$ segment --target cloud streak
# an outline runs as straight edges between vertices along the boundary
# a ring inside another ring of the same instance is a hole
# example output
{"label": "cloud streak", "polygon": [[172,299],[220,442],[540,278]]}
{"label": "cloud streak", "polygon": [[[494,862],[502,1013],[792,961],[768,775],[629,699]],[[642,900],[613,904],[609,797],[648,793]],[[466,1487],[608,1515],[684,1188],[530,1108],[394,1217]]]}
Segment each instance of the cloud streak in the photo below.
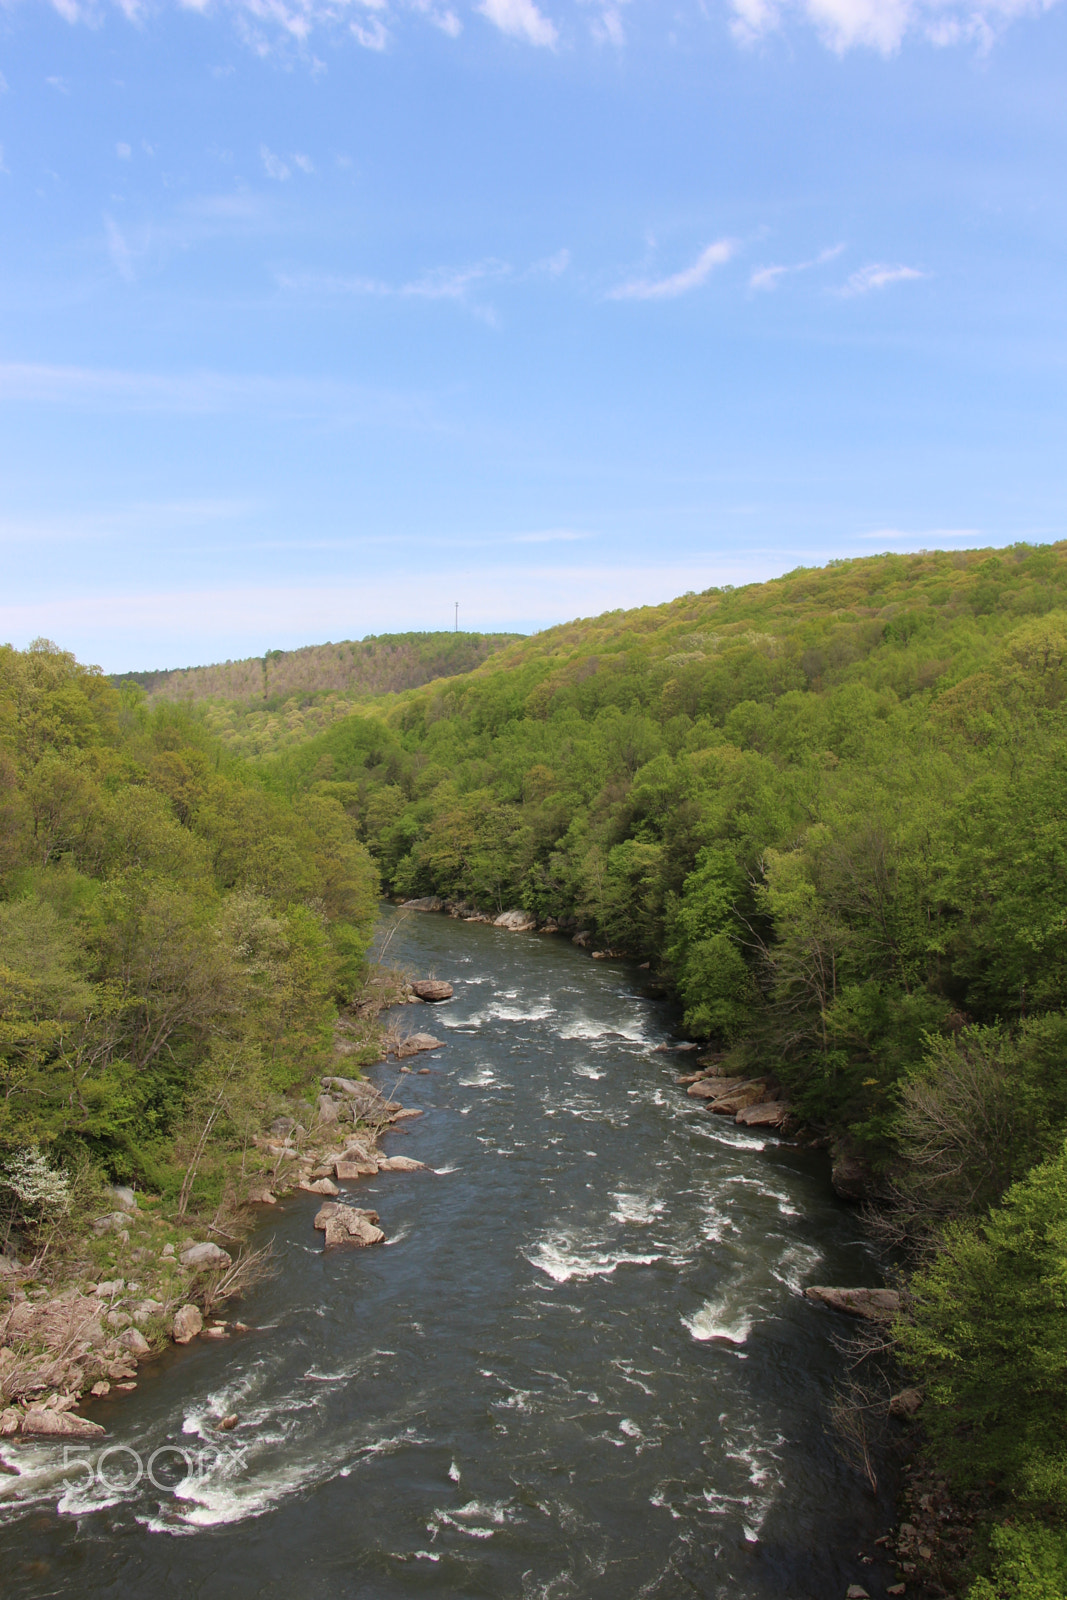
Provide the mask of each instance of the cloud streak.
{"label": "cloud streak", "polygon": [[607,298],[614,300],[637,300],[644,301],[676,298],[702,287],[716,268],[727,263],[734,255],[738,247],[734,239],[722,239],[707,246],[691,266],[671,275],[656,279],[637,279],[621,285],[609,292]]}
{"label": "cloud streak", "polygon": [[789,265],[775,265],[757,269],[750,275],[749,288],[759,291],[768,291],[777,288],[781,278],[808,271],[825,264],[839,256],[846,249],[842,243],[822,251],[815,258]]}
{"label": "cloud streak", "polygon": [[[1060,0],[727,0],[731,31],[740,45],[749,46],[794,24],[813,29],[826,47],[838,54],[861,48],[892,56],[908,36],[920,37],[935,47],[966,46],[986,51],[1012,23],[1049,11]],[[413,16],[455,39],[464,31],[461,18],[446,0],[168,0],[180,9],[229,16],[243,42],[259,56],[297,52],[314,63],[312,36],[350,37],[361,47],[380,53],[390,48],[406,16]],[[534,0],[480,0],[472,8],[502,34],[529,47],[555,50],[561,38],[558,22]],[[109,4],[134,25],[144,27],[151,10],[139,0],[51,0],[56,11],[69,23],[97,25]],[[586,27],[598,45],[623,49],[627,39],[617,3],[602,0]],[[693,13],[709,14],[704,0],[688,0]],[[67,92],[62,79],[47,80]]]}
{"label": "cloud streak", "polygon": [[525,43],[538,47],[554,48],[558,40],[558,30],[552,21],[541,12],[533,0],[483,0],[476,9],[489,21],[502,32]]}
{"label": "cloud streak", "polygon": [[845,297],[861,296],[897,283],[921,280],[929,276],[921,270],[904,265],[889,265],[881,263],[872,263],[853,273],[838,292]]}
{"label": "cloud streak", "polygon": [[733,33],[740,43],[747,46],[786,26],[791,20],[811,25],[827,47],[839,55],[860,47],[888,56],[899,50],[906,36],[917,35],[938,48],[965,44],[985,51],[1006,28],[1019,19],[1037,16],[1050,9],[1058,0],[731,0]]}

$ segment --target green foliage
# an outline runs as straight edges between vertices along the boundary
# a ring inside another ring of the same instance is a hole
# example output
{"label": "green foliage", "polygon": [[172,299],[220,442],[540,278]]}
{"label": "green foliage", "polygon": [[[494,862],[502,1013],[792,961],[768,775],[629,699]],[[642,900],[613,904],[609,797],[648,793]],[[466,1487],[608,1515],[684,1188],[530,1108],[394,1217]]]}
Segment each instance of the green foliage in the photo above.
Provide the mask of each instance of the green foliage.
{"label": "green foliage", "polygon": [[[352,996],[360,981],[376,912],[377,874],[351,816],[337,798],[321,792],[292,798],[266,788],[248,768],[218,747],[196,715],[165,705],[150,709],[136,689],[117,691],[98,673],[40,640],[28,652],[0,649],[0,1159],[25,1163],[28,1151],[70,1169],[90,1159],[112,1176],[172,1189],[181,1181],[181,1146],[218,1059],[229,1061],[224,1109],[211,1124],[215,1152],[271,1094],[306,1080],[326,1058],[336,1006]],[[197,1163],[202,1174],[213,1170],[214,1155],[207,1149]]]}
{"label": "green foliage", "polygon": [[1019,1525],[1006,1525],[995,1528],[991,1535],[993,1562],[990,1576],[978,1578],[967,1591],[967,1600],[1061,1600],[1067,1592],[1067,1535],[1032,1522]]}
{"label": "green foliage", "polygon": [[994,1479],[1019,1502],[1067,1520],[1067,1324],[1067,1152],[1066,1148],[1009,1189],[1002,1202],[984,1221],[951,1224],[939,1252],[911,1281],[910,1316],[897,1326],[898,1341],[907,1361],[926,1386],[931,1402],[924,1420],[942,1458],[965,1483]]}

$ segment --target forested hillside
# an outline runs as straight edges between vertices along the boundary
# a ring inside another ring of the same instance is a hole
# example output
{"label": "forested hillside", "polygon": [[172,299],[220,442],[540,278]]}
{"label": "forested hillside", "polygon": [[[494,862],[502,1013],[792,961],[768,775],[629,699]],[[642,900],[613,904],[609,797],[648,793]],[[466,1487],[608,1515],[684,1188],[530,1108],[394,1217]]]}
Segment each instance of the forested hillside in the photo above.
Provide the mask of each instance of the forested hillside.
{"label": "forested hillside", "polygon": [[206,728],[235,753],[252,757],[268,755],[313,736],[349,714],[370,697],[399,693],[439,678],[467,673],[521,636],[505,634],[440,632],[385,635],[288,651],[274,650],[261,657],[172,671],[133,672],[113,675],[113,684],[133,683],[145,690],[150,704],[164,701],[200,705]]}
{"label": "forested hillside", "polygon": [[[329,1053],[332,1020],[360,980],[376,909],[377,873],[338,800],[320,793],[288,798],[265,788],[181,707],[148,707],[136,686],[119,692],[100,674],[44,640],[24,652],[0,650],[0,1251],[13,1228],[27,1246],[47,1215],[47,1169],[122,1180],[174,1197],[206,1125],[213,1140],[197,1154],[197,1193],[208,1200],[227,1179],[226,1151],[246,1144],[273,1098],[308,1079]],[[9,1176],[30,1153],[44,1162],[37,1179],[19,1184]]]}
{"label": "forested hillside", "polygon": [[1067,1570],[1067,1468],[1064,1464],[1067,1245],[1067,1013],[1067,544],[871,558],[556,628],[512,648],[465,677],[427,686],[374,716],[355,716],[275,758],[268,775],[282,794],[333,800],[357,825],[390,889],[405,896],[439,893],[491,910],[514,905],[595,932],[598,943],[649,961],[677,987],[689,1032],[722,1045],[737,1071],[774,1069],[811,1125],[870,1163],[889,1229],[919,1274],[902,1336],[913,1371],[927,1386],[926,1426],[963,1480],[980,1478],[1022,1522],[999,1537],[995,1594],[1060,1595]]}

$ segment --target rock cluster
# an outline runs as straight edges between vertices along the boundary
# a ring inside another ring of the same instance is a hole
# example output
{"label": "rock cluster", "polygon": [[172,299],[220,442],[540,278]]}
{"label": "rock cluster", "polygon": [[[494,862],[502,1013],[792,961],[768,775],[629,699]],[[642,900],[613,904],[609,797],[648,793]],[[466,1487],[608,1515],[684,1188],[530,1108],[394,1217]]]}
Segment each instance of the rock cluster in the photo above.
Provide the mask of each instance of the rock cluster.
{"label": "rock cluster", "polygon": [[383,1242],[385,1237],[384,1232],[377,1225],[380,1217],[376,1211],[356,1208],[337,1202],[328,1201],[321,1207],[314,1220],[314,1227],[324,1233],[324,1246],[349,1245],[364,1247]]}
{"label": "rock cluster", "polygon": [[748,1078],[719,1076],[713,1067],[700,1074],[689,1075],[687,1092],[690,1097],[707,1101],[710,1110],[718,1114],[733,1116],[739,1125],[782,1129],[787,1123],[791,1113],[790,1105],[779,1085],[772,1079],[765,1077]]}

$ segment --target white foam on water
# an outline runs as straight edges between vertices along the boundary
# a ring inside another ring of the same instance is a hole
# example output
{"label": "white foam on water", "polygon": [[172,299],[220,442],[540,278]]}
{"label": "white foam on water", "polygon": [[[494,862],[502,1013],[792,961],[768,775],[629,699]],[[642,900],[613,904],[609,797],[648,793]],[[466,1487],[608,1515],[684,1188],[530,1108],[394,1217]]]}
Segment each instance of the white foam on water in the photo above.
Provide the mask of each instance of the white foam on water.
{"label": "white foam on water", "polygon": [[457,1464],[454,1459],[449,1466],[448,1475],[452,1482],[457,1483],[461,1480],[461,1473]]}
{"label": "white foam on water", "polygon": [[477,1068],[473,1076],[464,1077],[457,1080],[460,1086],[467,1087],[485,1087],[494,1086],[498,1083],[492,1066],[484,1065]]}
{"label": "white foam on water", "polygon": [[[641,1390],[647,1397],[653,1397],[655,1390],[642,1382],[640,1378],[653,1378],[658,1375],[653,1372],[634,1368],[632,1364],[615,1358],[611,1364],[619,1369],[621,1377],[627,1382]],[[635,1376],[636,1372],[640,1376]]]}
{"label": "white foam on water", "polygon": [[451,1512],[436,1507],[427,1529],[433,1536],[443,1527],[449,1527],[472,1538],[483,1540],[492,1538],[503,1527],[516,1519],[512,1507],[506,1502],[483,1502],[472,1500]]}
{"label": "white foam on water", "polygon": [[657,1508],[666,1509],[673,1520],[681,1520],[681,1515],[665,1497],[665,1489],[661,1486],[649,1498],[649,1504]]}
{"label": "white foam on water", "polygon": [[615,1041],[645,1045],[651,1043],[641,1027],[608,1025],[583,1015],[568,1023],[559,1030],[559,1039],[569,1041]]}
{"label": "white foam on water", "polygon": [[623,1417],[620,1421],[618,1430],[628,1438],[636,1440],[643,1439],[644,1435],[641,1429],[631,1419]]}
{"label": "white foam on water", "polygon": [[[471,1014],[465,1021],[465,1025],[477,1028],[488,1022],[499,1021],[513,1023],[536,1022],[544,1020],[556,1014],[556,1008],[546,999],[539,1003],[535,1002],[526,1006],[510,1006],[494,1000],[482,1009]],[[514,996],[508,996],[504,998],[517,998]]]}
{"label": "white foam on water", "polygon": [[453,1174],[461,1169],[455,1164],[450,1164],[433,1170],[435,1174],[440,1176]]}
{"label": "white foam on water", "polygon": [[575,1075],[587,1079],[595,1081],[599,1081],[607,1076],[606,1070],[599,1070],[587,1064],[577,1064],[573,1070]]}
{"label": "white foam on water", "polygon": [[800,1243],[786,1248],[771,1271],[773,1277],[795,1294],[801,1294],[803,1282],[823,1259],[823,1253],[812,1246]]}
{"label": "white foam on water", "polygon": [[555,1234],[537,1241],[531,1252],[523,1252],[532,1265],[559,1284],[572,1280],[612,1275],[621,1265],[649,1265],[663,1259],[661,1253],[638,1254],[597,1249],[564,1234]]}
{"label": "white foam on water", "polygon": [[616,1207],[610,1215],[619,1223],[645,1226],[653,1224],[665,1211],[666,1201],[654,1197],[650,1194],[642,1195],[620,1191],[611,1195]]}
{"label": "white foam on water", "polygon": [[681,1318],[682,1324],[687,1328],[694,1340],[701,1342],[721,1340],[737,1346],[746,1342],[752,1327],[752,1319],[747,1313],[736,1308],[729,1308],[724,1298],[706,1301],[702,1307],[690,1316]]}

